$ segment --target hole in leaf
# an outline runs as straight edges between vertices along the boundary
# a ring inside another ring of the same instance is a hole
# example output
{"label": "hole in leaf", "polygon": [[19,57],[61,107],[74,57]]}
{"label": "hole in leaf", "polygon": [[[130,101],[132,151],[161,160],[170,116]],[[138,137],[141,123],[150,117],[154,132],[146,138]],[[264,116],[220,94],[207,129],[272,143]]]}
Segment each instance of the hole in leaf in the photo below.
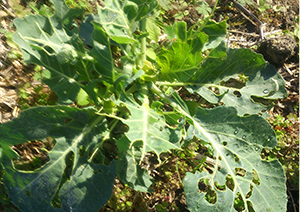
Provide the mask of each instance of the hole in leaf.
{"label": "hole in leaf", "polygon": [[11,147],[19,156],[17,159],[13,159],[13,164],[16,169],[21,170],[30,171],[38,169],[44,166],[50,159],[47,152],[51,150],[55,145],[56,144],[56,140],[55,139],[51,137],[47,137],[46,139],[42,140],[37,140],[29,141],[23,144],[18,144]]}
{"label": "hole in leaf", "polygon": [[[75,152],[71,151],[66,155],[65,160],[66,167],[64,171],[63,178],[69,179],[70,179],[71,174],[73,169],[74,157],[74,153]],[[63,181],[65,179],[62,179],[62,180]]]}
{"label": "hole in leaf", "polygon": [[209,179],[205,179],[201,178],[198,183],[198,189],[199,193],[206,192],[208,191],[209,187]]}
{"label": "hole in leaf", "polygon": [[205,198],[205,200],[210,203],[213,204],[215,204],[217,200],[217,196],[215,191],[214,190],[210,190],[206,193]]}
{"label": "hole in leaf", "polygon": [[246,197],[247,199],[251,197],[252,195],[253,190],[253,186],[254,185],[250,184],[250,190],[246,195]]}
{"label": "hole in leaf", "polygon": [[226,189],[226,185],[221,185],[217,182],[214,183],[214,184],[216,188],[217,189],[221,191],[225,191]]}
{"label": "hole in leaf", "polygon": [[217,199],[216,191],[212,190],[210,183],[209,185],[209,179],[206,178],[206,179],[201,178],[198,183],[198,190],[199,188],[198,192],[200,193],[204,192],[206,193],[205,198],[206,201],[212,204],[216,203]]}
{"label": "hole in leaf", "polygon": [[101,151],[102,153],[108,161],[109,162],[111,162],[111,160],[116,159],[116,158],[118,154],[118,149],[114,140],[112,139],[108,139],[104,141],[103,142],[101,147]]}
{"label": "hole in leaf", "polygon": [[46,51],[50,54],[52,54],[56,53],[52,48],[48,46],[45,46],[43,47],[45,51]]}
{"label": "hole in leaf", "polygon": [[228,144],[228,142],[225,141],[221,143],[224,145],[225,146],[229,145]]}
{"label": "hole in leaf", "polygon": [[247,84],[241,80],[232,78],[228,79],[227,81],[223,81],[219,84],[223,86],[230,87],[240,89],[244,87]]}
{"label": "hole in leaf", "polygon": [[226,176],[226,185],[229,189],[233,191],[235,186],[232,176],[229,174]]}
{"label": "hole in leaf", "polygon": [[252,174],[253,178],[252,176],[252,182],[257,185],[259,186],[260,184],[260,179],[257,173],[253,168],[252,170]]}
{"label": "hole in leaf", "polygon": [[30,197],[31,196],[32,196],[30,191],[27,190],[25,193],[26,193],[26,195]]}
{"label": "hole in leaf", "polygon": [[276,155],[268,148],[263,148],[261,151],[260,156],[262,160],[271,161],[275,159],[276,159]]}
{"label": "hole in leaf", "polygon": [[85,155],[86,151],[86,146],[85,145],[81,145],[79,148],[79,156],[82,157]]}
{"label": "hole in leaf", "polygon": [[245,209],[245,204],[240,193],[241,192],[237,192],[237,195],[234,201],[234,207],[236,210],[237,211],[244,211]]}
{"label": "hole in leaf", "polygon": [[54,208],[61,208],[62,204],[61,206],[61,201],[57,192],[53,198],[52,197],[51,204],[52,204]]}
{"label": "hole in leaf", "polygon": [[213,91],[216,95],[220,95],[220,92],[218,88],[216,87],[208,87],[209,90]]}
{"label": "hole in leaf", "polygon": [[236,129],[234,132],[234,134],[237,134],[239,131],[239,129]]}
{"label": "hole in leaf", "polygon": [[243,95],[238,91],[236,90],[232,93],[238,98],[239,98]]}
{"label": "hole in leaf", "polygon": [[255,210],[254,210],[252,202],[248,200],[247,203],[247,207],[249,212],[255,212]]}
{"label": "hole in leaf", "polygon": [[240,161],[239,157],[235,154],[233,154],[235,162],[238,163]]}
{"label": "hole in leaf", "polygon": [[103,162],[103,157],[101,153],[99,152],[97,153],[95,153],[97,154],[93,156],[92,162],[96,164],[102,164]]}
{"label": "hole in leaf", "polygon": [[74,119],[70,118],[66,118],[64,122],[65,124],[69,123]]}
{"label": "hole in leaf", "polygon": [[251,96],[251,98],[255,103],[259,103],[264,105],[267,106],[271,105],[274,101],[275,100],[270,99],[266,99],[262,97]]}
{"label": "hole in leaf", "polygon": [[242,168],[235,168],[235,175],[244,177],[246,174],[246,170]]}

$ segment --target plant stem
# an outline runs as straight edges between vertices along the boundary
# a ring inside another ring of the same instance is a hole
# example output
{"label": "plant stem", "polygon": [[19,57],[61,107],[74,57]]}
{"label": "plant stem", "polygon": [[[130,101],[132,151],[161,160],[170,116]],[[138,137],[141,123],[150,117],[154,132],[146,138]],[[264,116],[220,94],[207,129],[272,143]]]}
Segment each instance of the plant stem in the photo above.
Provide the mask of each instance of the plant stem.
{"label": "plant stem", "polygon": [[[143,61],[147,60],[146,59],[146,37],[142,37],[144,38],[141,38],[141,56],[139,61],[138,64],[139,65],[142,67],[143,65]],[[146,33],[146,17],[144,17],[140,22],[140,29],[141,33]]]}

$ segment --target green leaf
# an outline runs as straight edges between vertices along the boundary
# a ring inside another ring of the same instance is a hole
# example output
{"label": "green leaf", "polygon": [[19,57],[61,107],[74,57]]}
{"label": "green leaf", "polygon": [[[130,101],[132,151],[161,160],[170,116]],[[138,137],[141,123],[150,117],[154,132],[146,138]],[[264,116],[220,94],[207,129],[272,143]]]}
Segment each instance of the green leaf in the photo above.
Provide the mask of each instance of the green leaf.
{"label": "green leaf", "polygon": [[82,21],[81,26],[80,24],[80,28],[79,35],[81,39],[82,39],[84,43],[92,47],[93,47],[93,42],[92,35],[94,27],[92,23],[93,21],[98,22],[99,22],[99,16],[96,14],[92,14],[94,15],[88,14],[90,15],[86,15]]}
{"label": "green leaf", "polygon": [[139,164],[142,155],[142,151],[141,147],[143,146],[140,142],[136,142],[130,147],[131,143],[129,139],[124,135],[122,138],[116,141],[119,151],[117,165],[117,175],[120,180],[124,183],[128,184],[131,188],[137,191],[144,192],[150,192],[151,190],[150,186],[152,185],[152,178],[146,170],[141,168]]}
{"label": "green leaf", "polygon": [[123,95],[119,100],[118,104],[123,104],[127,107],[130,112],[131,116],[127,119],[123,120],[124,123],[129,126],[129,131],[125,134],[130,141],[130,149],[135,142],[142,141],[140,149],[141,153],[141,161],[145,156],[145,152],[154,152],[159,158],[159,154],[166,151],[170,149],[175,149],[180,148],[179,142],[181,138],[180,131],[179,129],[172,129],[166,126],[164,119],[164,117],[156,113],[157,112],[149,107],[149,101],[146,96],[141,96],[142,104],[140,105],[134,100],[132,96],[128,95],[127,96]]}
{"label": "green leaf", "polygon": [[50,78],[45,79],[45,83],[49,85],[52,90],[55,91],[59,98],[59,102],[63,104],[68,104],[74,101],[80,89],[84,87],[79,81],[87,80],[87,81],[91,80],[91,76],[90,71],[93,65],[93,63],[87,55],[87,51],[84,47],[82,42],[76,34],[69,30],[74,22],[74,18],[82,14],[83,10],[75,9],[71,9],[66,6],[62,0],[53,0],[55,7],[55,14],[51,17],[47,17],[36,15],[30,15],[23,18],[18,18],[13,21],[17,28],[17,32],[13,35],[13,39],[19,46],[22,51],[25,61],[29,63],[34,63],[42,66],[49,70],[51,74]]}
{"label": "green leaf", "polygon": [[176,81],[185,82],[189,82],[194,76],[197,72],[204,58],[202,53],[202,49],[205,43],[207,42],[208,38],[204,33],[198,33],[197,38],[191,39],[186,42],[178,41],[174,42],[170,49],[162,49],[160,54],[158,56],[158,61],[157,61],[161,68],[161,76],[159,80],[173,82],[178,82]]}
{"label": "green leaf", "polygon": [[[284,81],[273,65],[266,64],[262,56],[255,53],[248,49],[229,49],[226,60],[222,60],[214,58],[208,58],[202,65],[191,81],[193,85],[188,87],[189,92],[193,93],[197,93],[203,97],[208,101],[215,104],[222,101],[227,106],[234,106],[238,111],[238,115],[262,113],[269,107],[254,102],[253,97],[261,97],[267,99],[284,98],[287,94]],[[246,82],[242,83],[238,75],[244,75],[248,78]],[[212,88],[218,89],[212,92]],[[231,78],[233,82],[229,82]]]}
{"label": "green leaf", "polygon": [[[188,207],[192,211],[228,211],[235,211],[234,206],[235,199],[239,194],[243,200],[247,211],[250,211],[246,201],[252,204],[255,211],[286,211],[285,207],[287,202],[284,170],[278,161],[276,160],[270,162],[261,160],[260,155],[261,149],[267,147],[272,148],[276,146],[276,136],[272,128],[262,117],[255,115],[244,117],[238,117],[235,109],[231,107],[220,107],[213,109],[204,109],[198,108],[193,118],[194,126],[190,126],[188,130],[189,137],[195,136],[198,138],[211,143],[214,150],[215,165],[212,173],[205,172],[188,173],[184,179],[185,191]],[[207,181],[211,191],[216,193],[216,199],[214,203],[209,203],[205,197],[207,193],[199,189],[199,181]],[[232,178],[231,182],[228,178]]]}
{"label": "green leaf", "polygon": [[85,106],[89,104],[90,103],[88,97],[87,93],[82,89],[81,89],[78,94],[77,99],[76,97],[77,104],[81,106]]}
{"label": "green leaf", "polygon": [[[5,164],[5,173],[3,178],[7,192],[14,204],[23,211],[96,211],[102,207],[108,200],[112,193],[113,184],[116,172],[116,163],[113,161],[107,166],[103,164],[104,156],[98,148],[100,142],[108,136],[106,118],[96,115],[93,109],[84,109],[72,108],[64,106],[57,106],[55,107],[38,107],[27,110],[21,113],[20,116],[12,121],[0,126],[0,134],[1,146],[4,150],[8,150],[9,146],[35,140],[42,140],[48,137],[53,138],[56,143],[53,149],[48,153],[50,161],[38,169],[31,171],[24,171],[18,170],[13,166],[11,160],[17,155],[11,151],[13,150],[2,152],[1,162]],[[103,159],[95,161],[92,156]],[[55,202],[57,207],[52,207]]]}
{"label": "green leaf", "polygon": [[197,4],[198,2],[198,7],[197,5],[196,9],[199,14],[203,14],[204,18],[205,18],[210,15],[210,14],[212,11],[212,10],[206,1],[198,1]]}
{"label": "green leaf", "polygon": [[98,13],[101,26],[104,29],[111,39],[118,43],[122,44],[127,43],[133,42],[137,42],[134,38],[132,33],[133,33],[132,26],[128,23],[126,15],[124,11],[123,10],[125,5],[121,3],[122,2],[115,0],[111,0],[113,1],[107,1],[104,8],[98,6]]}
{"label": "green leaf", "polygon": [[96,22],[93,23],[94,29],[92,35],[93,43],[92,56],[96,59],[98,63],[94,65],[94,66],[105,82],[111,84],[115,81],[114,64],[110,47],[111,44],[107,35],[102,29],[100,24]]}
{"label": "green leaf", "polygon": [[203,49],[203,51],[215,48],[216,47],[222,42],[225,40],[227,32],[226,23],[226,21],[224,21],[217,23],[214,21],[208,21],[205,25],[201,30],[201,32],[205,32],[209,37],[209,40],[205,45]]}
{"label": "green leaf", "polygon": [[120,44],[125,44],[133,42],[137,43],[138,42],[135,38],[133,33],[137,29],[138,25],[138,21],[139,21],[144,17],[150,13],[156,6],[156,1],[149,0],[147,1],[133,0],[135,1],[126,1],[126,4],[121,1],[113,0],[105,2],[105,7],[98,7],[98,13],[101,25],[110,38],[116,42]]}
{"label": "green leaf", "polygon": [[149,38],[156,42],[157,44],[160,35],[161,33],[161,31],[159,27],[155,24],[155,20],[151,18],[149,18],[145,21],[147,21],[146,26],[147,31],[149,34]]}
{"label": "green leaf", "polygon": [[177,39],[178,39],[183,42],[187,41],[187,27],[186,22],[180,21],[181,22],[177,22],[176,25],[176,31]]}

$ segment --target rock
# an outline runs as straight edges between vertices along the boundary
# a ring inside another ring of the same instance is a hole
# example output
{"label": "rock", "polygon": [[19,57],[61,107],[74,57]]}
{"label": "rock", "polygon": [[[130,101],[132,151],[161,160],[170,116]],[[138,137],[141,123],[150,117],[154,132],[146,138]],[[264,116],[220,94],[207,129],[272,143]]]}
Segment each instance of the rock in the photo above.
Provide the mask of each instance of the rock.
{"label": "rock", "polygon": [[295,40],[295,39],[290,36],[285,35],[280,37],[270,38],[262,42],[258,50],[261,54],[263,54],[265,59],[272,64],[282,65],[285,62],[290,58],[296,53],[297,44]]}

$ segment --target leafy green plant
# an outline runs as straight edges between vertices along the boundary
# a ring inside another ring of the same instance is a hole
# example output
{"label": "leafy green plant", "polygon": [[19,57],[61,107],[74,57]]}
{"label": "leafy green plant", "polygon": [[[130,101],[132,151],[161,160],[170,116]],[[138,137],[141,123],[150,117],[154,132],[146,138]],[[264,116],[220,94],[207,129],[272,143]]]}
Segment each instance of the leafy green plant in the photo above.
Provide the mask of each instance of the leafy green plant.
{"label": "leafy green plant", "polygon": [[290,113],[286,118],[279,114],[274,118],[269,121],[273,126],[275,130],[276,136],[278,140],[278,144],[274,149],[270,150],[271,149],[266,149],[262,152],[265,158],[272,160],[276,158],[281,162],[285,171],[287,178],[288,183],[295,188],[299,187],[299,150],[298,152],[299,145],[299,141],[297,131],[298,125],[297,118],[297,114]]}
{"label": "leafy green plant", "polygon": [[[31,15],[14,20],[17,30],[13,38],[23,52],[24,61],[45,67],[43,81],[59,96],[58,105],[34,107],[23,111],[18,118],[0,126],[0,150],[1,164],[4,169],[3,181],[9,196],[14,204],[24,211],[96,211],[108,201],[112,193],[114,180],[116,176],[133,190],[150,193],[153,180],[149,173],[140,165],[145,161],[147,151],[155,154],[160,162],[160,154],[171,149],[178,150],[187,148],[192,140],[197,139],[210,150],[215,164],[210,172],[198,170],[186,173],[183,182],[188,208],[192,211],[227,211],[231,210],[266,211],[285,211],[286,202],[285,171],[277,160],[267,161],[261,159],[260,154],[263,148],[273,148],[277,143],[275,132],[264,118],[269,107],[255,102],[254,97],[268,100],[286,97],[286,92],[283,80],[274,67],[264,61],[262,56],[247,49],[229,49],[225,46],[226,22],[217,23],[207,19],[199,26],[195,26],[188,29],[185,22],[177,22],[169,28],[169,40],[165,46],[157,46],[151,57],[147,57],[147,48],[151,49],[150,39],[147,30],[147,18],[155,9],[157,2],[152,0],[106,1],[104,7],[98,7],[98,14],[86,15],[79,27],[74,19],[83,14],[83,9],[68,8],[62,0],[52,0],[56,12],[50,17]],[[18,170],[13,161],[19,156],[10,146],[30,141],[46,139],[50,137],[54,144],[53,149],[48,151],[49,160],[34,170]],[[203,108],[198,102],[199,98],[205,99],[213,108]],[[76,102],[78,107],[67,106]]]}

